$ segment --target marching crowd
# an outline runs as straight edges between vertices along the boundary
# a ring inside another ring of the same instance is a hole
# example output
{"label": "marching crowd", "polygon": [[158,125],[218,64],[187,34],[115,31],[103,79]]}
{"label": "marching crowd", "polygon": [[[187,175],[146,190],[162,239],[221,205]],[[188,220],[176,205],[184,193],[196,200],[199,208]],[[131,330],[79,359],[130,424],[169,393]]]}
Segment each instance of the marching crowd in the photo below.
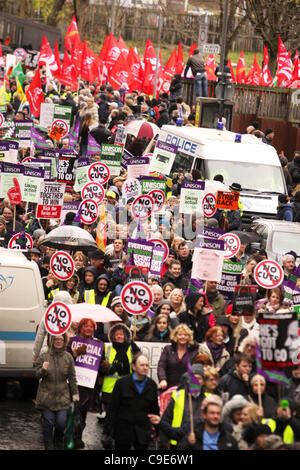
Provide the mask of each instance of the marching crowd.
{"label": "marching crowd", "polygon": [[[70,403],[76,402],[81,417],[75,431],[75,448],[83,448],[87,413],[93,411],[105,416],[98,424],[103,427],[102,447],[106,449],[127,450],[132,447],[138,450],[156,446],[160,449],[197,450],[298,449],[300,441],[300,374],[298,368],[289,371],[289,385],[273,384],[256,371],[256,344],[259,340],[259,317],[263,312],[278,313],[289,311],[293,308],[284,300],[281,288],[266,290],[259,288],[254,310],[238,313],[217,289],[217,282],[205,280],[203,289],[191,289],[193,240],[184,239],[182,225],[196,226],[197,214],[184,221],[178,211],[183,176],[195,180],[201,179],[201,174],[195,169],[191,174],[175,173],[168,183],[168,195],[163,218],[158,217],[143,223],[143,232],[167,241],[169,249],[160,277],[142,277],[153,289],[154,302],[146,314],[134,317],[125,311],[119,295],[128,278],[126,271],[126,239],[137,237],[138,227],[130,211],[132,200],[122,201],[122,186],[126,180],[126,171],[121,169],[121,175],[111,178],[105,196],[107,232],[106,250],[74,251],[75,275],[61,283],[50,270],[50,258],[56,250],[41,244],[47,234],[61,223],[72,225],[75,214],[69,213],[63,221],[36,219],[22,204],[16,207],[16,219],[7,199],[0,199],[0,236],[2,246],[6,247],[14,224],[15,231],[25,230],[33,236],[34,246],[26,255],[37,264],[41,275],[45,297],[49,305],[57,300],[67,304],[84,302],[106,306],[121,318],[117,323],[99,323],[86,319],[72,324],[66,335],[49,337],[41,320],[34,345],[33,358],[39,382],[35,406],[43,413],[43,434],[45,449],[62,448]],[[80,156],[86,156],[89,132],[99,144],[113,141],[117,126],[137,118],[144,118],[160,126],[167,124],[175,125],[182,117],[183,125],[192,126],[195,120],[195,110],[184,103],[181,77],[176,75],[172,81],[169,94],[161,93],[158,99],[124,89],[116,90],[104,85],[99,88],[79,82],[78,93],[73,93],[58,82],[44,86],[45,101],[72,106],[71,127],[80,121],[78,146]],[[74,360],[86,352],[86,345],[71,350],[71,339],[76,335],[88,340],[92,338],[104,346],[95,388],[91,389],[77,385]],[[300,152],[296,152],[290,165],[281,157],[293,203],[279,198],[278,218],[298,221]],[[255,266],[268,255],[263,251],[251,253],[246,243],[234,259],[244,263],[240,284],[256,285],[253,273]],[[21,102],[12,78],[7,93],[7,119],[34,119],[27,104]],[[213,219],[204,219],[204,225],[228,231],[241,229],[241,210],[225,212],[219,210]],[[140,342],[165,343],[157,365],[157,383],[149,377],[149,358],[143,354]],[[126,147],[133,156],[140,156],[148,144],[148,139],[128,136]],[[283,266],[286,280],[295,271],[297,254],[290,252],[283,257]],[[80,194],[67,185],[64,201],[80,200]],[[190,370],[198,382],[199,388],[190,394]],[[57,143],[48,138],[49,146],[69,147],[67,138]],[[96,225],[81,224],[96,239]],[[23,86],[24,92],[34,74],[28,71]],[[283,206],[295,207],[288,217]],[[247,131],[252,133],[259,129],[255,122]],[[273,134],[267,130],[266,135],[256,133],[258,138],[266,138]],[[122,213],[127,215],[127,224],[120,223]],[[239,183],[233,183],[233,190],[240,190]],[[216,175],[216,180],[222,180],[222,175]],[[20,160],[27,155],[23,151]]]}

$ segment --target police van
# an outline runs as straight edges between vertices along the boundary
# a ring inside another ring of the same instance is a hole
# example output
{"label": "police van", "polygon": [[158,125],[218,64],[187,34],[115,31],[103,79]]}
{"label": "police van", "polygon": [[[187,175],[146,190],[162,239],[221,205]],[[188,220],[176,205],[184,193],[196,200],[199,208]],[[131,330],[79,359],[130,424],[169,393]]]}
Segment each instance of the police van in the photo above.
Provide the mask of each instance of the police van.
{"label": "police van", "polygon": [[225,130],[184,126],[164,125],[159,132],[149,144],[144,154],[154,153],[156,145],[158,141],[177,147],[177,152],[169,175],[180,172],[184,174],[195,168],[200,170],[203,178],[212,181],[215,175],[222,174],[224,178],[224,185],[229,186],[233,183],[238,183],[243,187],[239,198],[243,205],[243,222],[246,226],[250,224],[253,217],[275,218],[278,204],[278,194],[283,193],[288,194],[282,168],[276,151],[274,147],[263,143],[254,136],[246,134],[241,135]]}
{"label": "police van", "polygon": [[35,377],[33,366],[33,346],[37,328],[43,316],[46,309],[43,286],[38,265],[34,262],[28,260],[21,250],[14,249],[0,248],[0,379],[11,378],[26,379]]}

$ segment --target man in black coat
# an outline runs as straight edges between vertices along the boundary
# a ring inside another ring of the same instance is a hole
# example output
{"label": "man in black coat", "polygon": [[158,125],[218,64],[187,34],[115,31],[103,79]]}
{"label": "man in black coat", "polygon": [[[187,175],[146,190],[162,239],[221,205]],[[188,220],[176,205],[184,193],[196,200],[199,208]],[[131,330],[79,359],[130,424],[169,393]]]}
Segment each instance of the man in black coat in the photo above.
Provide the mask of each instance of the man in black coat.
{"label": "man in black coat", "polygon": [[120,378],[116,383],[112,395],[109,420],[110,426],[110,435],[115,441],[115,451],[129,451],[132,447],[136,450],[147,450],[151,440],[152,424],[152,415],[157,416],[160,412],[158,401],[158,396],[157,385],[152,379],[147,376],[149,369],[149,360],[144,354],[138,353],[133,360],[132,367],[133,373]]}
{"label": "man in black coat", "polygon": [[170,119],[169,117],[167,104],[163,102],[161,102],[158,107],[159,111],[159,116],[157,120],[156,125],[161,128],[163,125],[168,124]]}
{"label": "man in black coat", "polygon": [[251,372],[252,366],[252,362],[249,356],[243,353],[236,353],[235,358],[235,366],[234,370],[230,371],[226,374],[221,377],[219,384],[220,389],[224,392],[228,392],[230,400],[234,395],[240,394],[245,397],[250,394],[250,384],[249,380]]}
{"label": "man in black coat", "polygon": [[170,264],[168,269],[164,275],[162,279],[162,286],[168,282],[170,282],[177,288],[184,290],[186,289],[188,282],[186,278],[182,272],[181,262],[178,260],[173,260]]}

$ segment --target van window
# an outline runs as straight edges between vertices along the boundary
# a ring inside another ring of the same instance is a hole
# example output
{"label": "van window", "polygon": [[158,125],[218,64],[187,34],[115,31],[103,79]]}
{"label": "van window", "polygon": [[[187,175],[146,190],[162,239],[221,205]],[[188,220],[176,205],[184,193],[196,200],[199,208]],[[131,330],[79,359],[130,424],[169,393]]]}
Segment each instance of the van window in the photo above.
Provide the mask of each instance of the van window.
{"label": "van window", "polygon": [[37,288],[36,281],[33,270],[19,267],[10,267],[8,268],[0,268],[0,309],[4,309],[7,308],[8,310],[32,308],[39,305],[38,291]]}
{"label": "van window", "polygon": [[231,185],[233,182],[241,184],[242,188],[262,192],[268,192],[285,193],[284,181],[282,176],[281,167],[261,164],[253,164],[244,162],[238,162],[222,160],[204,160],[205,170],[205,179],[213,179],[216,174],[223,174],[225,185]]}

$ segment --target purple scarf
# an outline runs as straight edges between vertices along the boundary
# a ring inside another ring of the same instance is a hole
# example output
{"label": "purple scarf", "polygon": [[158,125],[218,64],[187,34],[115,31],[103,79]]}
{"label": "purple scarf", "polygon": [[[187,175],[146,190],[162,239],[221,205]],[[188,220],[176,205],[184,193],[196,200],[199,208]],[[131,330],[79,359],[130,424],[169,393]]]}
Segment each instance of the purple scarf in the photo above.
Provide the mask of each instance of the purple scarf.
{"label": "purple scarf", "polygon": [[224,347],[225,346],[223,342],[221,345],[216,345],[215,343],[208,341],[206,343],[210,351],[213,358],[214,364],[215,364],[221,359]]}

